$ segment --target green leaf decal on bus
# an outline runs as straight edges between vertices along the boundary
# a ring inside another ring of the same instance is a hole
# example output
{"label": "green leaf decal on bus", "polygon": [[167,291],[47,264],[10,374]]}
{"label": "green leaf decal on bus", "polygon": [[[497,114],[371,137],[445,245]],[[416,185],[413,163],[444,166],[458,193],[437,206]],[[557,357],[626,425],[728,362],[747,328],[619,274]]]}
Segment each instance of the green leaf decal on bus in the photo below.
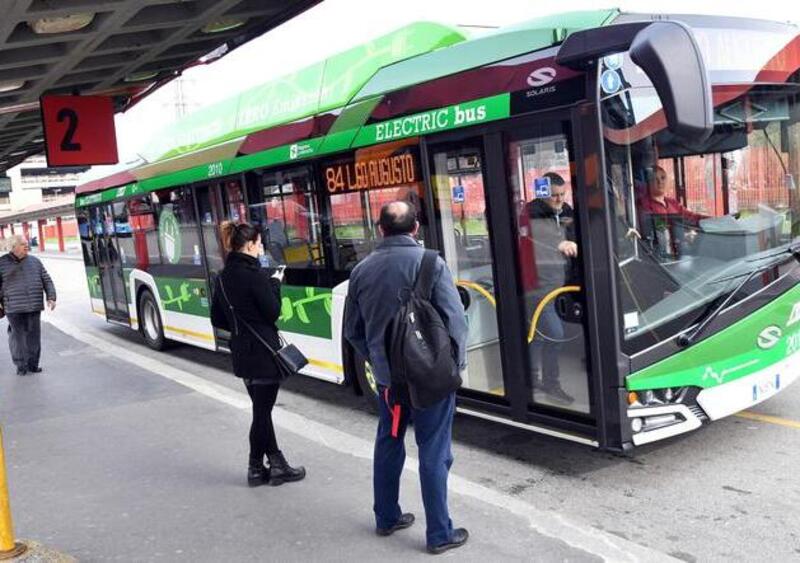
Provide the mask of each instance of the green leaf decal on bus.
{"label": "green leaf decal on bus", "polygon": [[331,314],[332,310],[332,293],[330,289],[311,287],[283,286],[281,290],[282,294],[281,315],[278,323],[280,330],[328,339],[332,338]]}
{"label": "green leaf decal on bus", "polygon": [[156,278],[157,290],[164,310],[205,317],[210,317],[210,312],[207,296],[206,281],[201,279]]}
{"label": "green leaf decal on bus", "polygon": [[170,305],[176,305],[180,311],[183,311],[183,304],[191,302],[192,296],[189,291],[189,283],[182,283],[180,286],[180,292],[176,296],[173,291],[173,287],[169,285],[165,285],[164,288],[167,299],[162,298],[162,302],[165,308],[169,308]]}

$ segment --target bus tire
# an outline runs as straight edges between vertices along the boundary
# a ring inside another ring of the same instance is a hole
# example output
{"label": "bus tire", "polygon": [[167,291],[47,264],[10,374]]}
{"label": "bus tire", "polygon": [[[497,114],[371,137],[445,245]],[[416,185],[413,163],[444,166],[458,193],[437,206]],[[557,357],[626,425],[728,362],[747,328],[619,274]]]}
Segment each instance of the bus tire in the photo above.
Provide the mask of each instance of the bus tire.
{"label": "bus tire", "polygon": [[140,295],[138,311],[139,309],[140,330],[149,348],[156,350],[161,351],[167,348],[167,341],[164,335],[163,324],[156,300],[150,290],[143,290]]}
{"label": "bus tire", "polygon": [[377,385],[373,376],[371,367],[365,359],[361,357],[358,353],[353,353],[353,359],[354,371],[360,388],[362,392],[362,398],[369,411],[375,414],[378,413],[377,397],[378,397]]}

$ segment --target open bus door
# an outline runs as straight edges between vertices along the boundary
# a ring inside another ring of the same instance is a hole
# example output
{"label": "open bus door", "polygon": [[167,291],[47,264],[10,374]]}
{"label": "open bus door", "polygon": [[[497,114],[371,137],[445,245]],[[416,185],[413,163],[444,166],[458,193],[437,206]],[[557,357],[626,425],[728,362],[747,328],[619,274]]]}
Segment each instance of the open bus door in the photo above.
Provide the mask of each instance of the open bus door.
{"label": "open bus door", "polygon": [[438,243],[460,289],[466,293],[466,313],[468,321],[468,366],[461,392],[461,410],[489,419],[485,412],[490,410],[549,433],[595,445],[597,432],[591,377],[591,363],[584,315],[585,299],[578,193],[569,115],[554,114],[551,119],[516,121],[512,127],[503,124],[484,128],[482,136],[447,134],[430,141],[426,148],[435,208],[440,219]]}

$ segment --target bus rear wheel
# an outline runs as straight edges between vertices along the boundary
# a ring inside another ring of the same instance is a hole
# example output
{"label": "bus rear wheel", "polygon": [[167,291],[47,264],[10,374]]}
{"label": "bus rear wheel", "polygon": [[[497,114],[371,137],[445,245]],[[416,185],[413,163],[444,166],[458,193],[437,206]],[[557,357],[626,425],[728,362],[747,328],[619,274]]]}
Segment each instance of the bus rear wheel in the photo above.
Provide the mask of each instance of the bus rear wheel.
{"label": "bus rear wheel", "polygon": [[157,303],[153,295],[148,289],[142,292],[139,301],[139,317],[140,329],[147,345],[151,348],[158,351],[164,350],[167,346],[167,341],[164,335],[163,329],[163,325]]}

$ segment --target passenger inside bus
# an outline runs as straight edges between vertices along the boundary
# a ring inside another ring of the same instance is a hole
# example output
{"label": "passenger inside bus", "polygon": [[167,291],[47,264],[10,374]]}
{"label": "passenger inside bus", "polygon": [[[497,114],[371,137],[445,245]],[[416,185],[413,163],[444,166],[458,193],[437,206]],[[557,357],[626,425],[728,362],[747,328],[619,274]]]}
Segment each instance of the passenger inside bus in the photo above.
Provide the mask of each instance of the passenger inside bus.
{"label": "passenger inside bus", "polygon": [[668,187],[666,171],[660,166],[655,165],[651,174],[646,193],[637,201],[641,236],[660,257],[667,259],[675,259],[681,256],[681,249],[684,244],[691,244],[696,237],[697,233],[695,229],[706,216],[690,211],[676,199],[667,195]]}
{"label": "passenger inside bus", "polygon": [[544,393],[556,402],[565,405],[571,404],[575,399],[563,390],[560,381],[559,354],[565,335],[564,327],[556,308],[553,292],[567,285],[576,284],[578,277],[578,248],[576,235],[574,210],[566,201],[568,195],[567,184],[559,174],[548,172],[542,177],[549,181],[549,196],[535,198],[525,205],[535,252],[537,282],[534,288],[526,293],[528,315],[532,318],[540,303],[544,303],[537,320],[534,337],[529,347],[533,372],[533,388]]}

